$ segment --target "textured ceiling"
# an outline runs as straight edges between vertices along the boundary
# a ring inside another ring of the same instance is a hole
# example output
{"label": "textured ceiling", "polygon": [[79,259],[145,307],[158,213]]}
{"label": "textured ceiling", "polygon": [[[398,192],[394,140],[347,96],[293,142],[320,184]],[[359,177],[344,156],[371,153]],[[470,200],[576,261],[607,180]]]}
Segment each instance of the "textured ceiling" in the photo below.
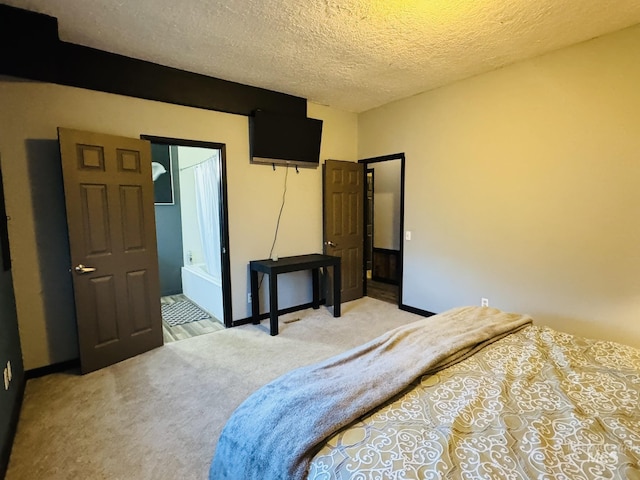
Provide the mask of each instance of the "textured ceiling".
{"label": "textured ceiling", "polygon": [[0,2],[57,17],[62,40],[211,76],[303,97],[318,103],[358,112],[515,62],[640,23],[640,0],[239,0],[233,1],[191,0],[0,0]]}

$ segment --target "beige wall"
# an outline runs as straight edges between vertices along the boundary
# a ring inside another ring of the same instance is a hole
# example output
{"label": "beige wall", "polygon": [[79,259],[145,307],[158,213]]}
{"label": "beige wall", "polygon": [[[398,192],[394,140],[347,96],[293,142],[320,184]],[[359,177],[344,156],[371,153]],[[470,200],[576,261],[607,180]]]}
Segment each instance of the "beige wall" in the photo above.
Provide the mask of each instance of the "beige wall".
{"label": "beige wall", "polygon": [[[266,257],[269,253],[281,200],[285,170],[279,166],[275,172],[268,166],[249,164],[248,123],[247,117],[197,109],[55,85],[20,81],[3,77],[0,82],[0,148],[6,193],[18,317],[26,370],[77,358],[77,344],[69,267],[68,250],[56,128],[60,126],[132,137],[144,134],[225,143],[227,155],[233,319],[249,316],[247,265],[249,260]],[[321,251],[321,168],[289,172],[287,196],[276,251],[281,256]],[[325,120],[321,158],[357,159],[357,115],[309,104],[309,116]],[[310,282],[294,278],[306,273],[284,276],[282,283],[281,308],[310,301]]]}
{"label": "beige wall", "polygon": [[[308,116],[325,119],[321,158],[350,160],[404,152],[407,158],[405,229],[413,231],[413,239],[405,244],[403,304],[437,312],[462,304],[478,304],[482,296],[499,308],[531,313],[539,322],[582,335],[609,338],[640,347],[640,187],[640,62],[640,27],[635,27],[357,115],[310,103]],[[249,164],[248,129],[245,117],[47,84],[1,79],[0,84],[0,144],[8,212],[16,298],[25,366],[28,370],[77,357],[63,198],[55,129],[61,126],[135,137],[144,134],[219,142],[227,144],[233,317],[239,319],[249,316],[247,262],[268,255],[282,198],[285,169]],[[300,169],[300,174],[289,171],[285,206],[275,251],[280,256],[322,251],[321,170]],[[282,278],[281,307],[286,307],[311,300],[305,272]]]}
{"label": "beige wall", "polygon": [[369,111],[359,116],[359,157],[368,157],[399,152],[406,152],[406,198],[405,229],[413,231],[413,239],[405,242],[403,303],[437,313],[458,305],[477,304],[486,296],[494,307],[531,313],[539,322],[582,335],[616,340],[640,347],[640,65],[640,25],[622,31]]}

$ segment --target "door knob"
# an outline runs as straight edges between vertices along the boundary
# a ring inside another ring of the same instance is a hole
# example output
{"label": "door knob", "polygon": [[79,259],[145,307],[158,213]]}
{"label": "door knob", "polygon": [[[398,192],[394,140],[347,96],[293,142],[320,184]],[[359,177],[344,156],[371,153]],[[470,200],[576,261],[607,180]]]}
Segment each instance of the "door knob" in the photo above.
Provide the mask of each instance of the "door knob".
{"label": "door knob", "polygon": [[76,273],[80,274],[84,274],[91,273],[96,271],[96,268],[90,267],[88,267],[82,264],[78,264],[74,269]]}
{"label": "door knob", "polygon": [[329,240],[330,241],[326,241],[325,244],[326,245],[334,248],[338,245],[333,242]]}

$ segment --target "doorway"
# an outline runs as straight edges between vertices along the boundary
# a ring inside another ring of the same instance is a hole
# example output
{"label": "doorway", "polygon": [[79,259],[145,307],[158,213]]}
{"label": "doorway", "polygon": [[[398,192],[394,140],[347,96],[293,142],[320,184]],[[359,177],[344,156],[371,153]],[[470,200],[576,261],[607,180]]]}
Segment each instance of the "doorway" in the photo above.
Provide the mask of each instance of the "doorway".
{"label": "doorway", "polygon": [[395,154],[387,156],[371,158],[359,161],[365,165],[366,177],[365,202],[365,260],[364,265],[365,295],[401,306],[402,290],[402,273],[403,243],[402,239],[404,212],[404,154]]}
{"label": "doorway", "polygon": [[151,142],[159,268],[164,339],[166,343],[213,332],[231,326],[231,303],[226,184],[226,157],[224,144],[159,137],[141,136]]}

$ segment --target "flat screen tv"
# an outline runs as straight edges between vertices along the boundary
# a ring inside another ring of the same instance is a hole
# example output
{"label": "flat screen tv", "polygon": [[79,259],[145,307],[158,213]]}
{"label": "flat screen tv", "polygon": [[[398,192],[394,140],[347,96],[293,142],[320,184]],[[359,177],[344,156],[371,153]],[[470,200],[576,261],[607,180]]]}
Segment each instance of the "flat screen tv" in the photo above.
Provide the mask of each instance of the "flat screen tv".
{"label": "flat screen tv", "polygon": [[258,110],[249,119],[251,158],[251,163],[287,165],[316,168],[319,164],[322,129],[322,120],[309,118],[276,114]]}

